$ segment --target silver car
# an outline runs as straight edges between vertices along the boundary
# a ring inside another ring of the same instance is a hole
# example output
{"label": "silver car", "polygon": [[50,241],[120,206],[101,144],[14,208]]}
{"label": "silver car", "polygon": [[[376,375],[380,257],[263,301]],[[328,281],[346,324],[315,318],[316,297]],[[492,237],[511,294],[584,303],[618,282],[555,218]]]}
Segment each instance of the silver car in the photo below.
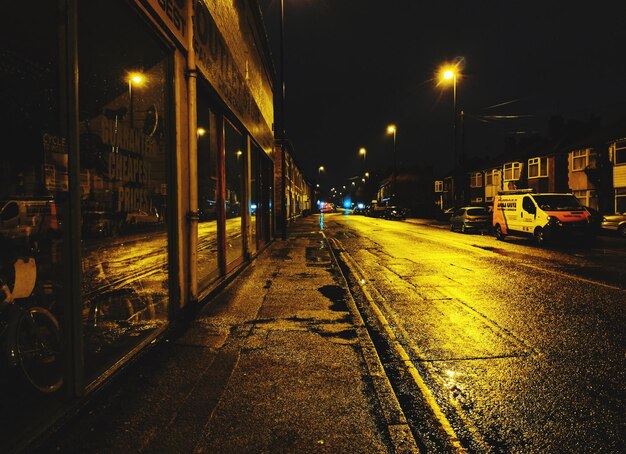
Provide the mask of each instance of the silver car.
{"label": "silver car", "polygon": [[602,220],[601,227],[603,229],[617,232],[621,237],[626,237],[626,212],[622,212],[621,214],[608,215],[604,215]]}
{"label": "silver car", "polygon": [[490,231],[492,220],[492,215],[487,208],[472,206],[458,208],[450,218],[450,230],[453,231],[458,230],[463,233],[475,231]]}

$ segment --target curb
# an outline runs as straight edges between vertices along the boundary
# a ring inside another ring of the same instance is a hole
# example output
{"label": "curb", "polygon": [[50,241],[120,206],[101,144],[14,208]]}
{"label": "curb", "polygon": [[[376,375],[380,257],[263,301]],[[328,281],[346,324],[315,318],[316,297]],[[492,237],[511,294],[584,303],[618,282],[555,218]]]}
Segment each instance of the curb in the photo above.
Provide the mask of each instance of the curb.
{"label": "curb", "polygon": [[[362,353],[363,358],[365,362],[376,393],[376,397],[383,414],[394,453],[419,453],[420,451],[411,431],[406,418],[391,384],[385,372],[380,358],[366,326],[349,289],[348,282],[339,265],[333,248],[330,244],[331,240],[321,231],[322,235],[335,265],[339,271],[344,285],[347,290],[346,294],[348,297],[346,303],[354,319],[354,323]],[[341,249],[340,245],[337,249]]]}

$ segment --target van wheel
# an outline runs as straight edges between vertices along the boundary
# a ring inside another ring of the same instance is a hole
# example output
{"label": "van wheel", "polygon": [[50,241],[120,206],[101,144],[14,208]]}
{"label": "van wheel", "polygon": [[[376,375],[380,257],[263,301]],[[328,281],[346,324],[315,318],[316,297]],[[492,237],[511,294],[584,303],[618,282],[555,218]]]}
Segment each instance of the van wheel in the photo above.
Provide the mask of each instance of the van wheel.
{"label": "van wheel", "polygon": [[618,229],[618,234],[622,237],[626,237],[626,224],[622,224]]}
{"label": "van wheel", "polygon": [[498,224],[495,225],[494,231],[496,239],[501,240],[502,240],[506,237],[505,236],[502,231],[501,226]]}
{"label": "van wheel", "polygon": [[536,242],[538,246],[543,246],[545,243],[546,238],[545,237],[545,233],[543,229],[541,228],[537,228],[534,235],[535,239]]}

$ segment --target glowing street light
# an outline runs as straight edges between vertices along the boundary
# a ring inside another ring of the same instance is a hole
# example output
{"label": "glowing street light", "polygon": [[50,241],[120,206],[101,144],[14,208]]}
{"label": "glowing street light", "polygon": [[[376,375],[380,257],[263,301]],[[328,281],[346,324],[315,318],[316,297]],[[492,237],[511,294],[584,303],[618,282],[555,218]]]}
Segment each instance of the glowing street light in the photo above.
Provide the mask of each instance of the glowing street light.
{"label": "glowing street light", "polygon": [[[457,82],[461,75],[461,66],[464,60],[462,58],[451,64],[448,63],[441,66],[439,69],[438,85],[447,85],[452,84],[453,92],[453,172],[454,178],[457,178],[456,174],[458,157],[457,146]],[[457,193],[456,189],[460,186],[455,181],[454,202],[457,202],[456,197]]]}
{"label": "glowing street light", "polygon": [[325,171],[325,170],[324,166],[320,166],[318,169],[318,174],[322,174],[320,173]]}
{"label": "glowing street light", "polygon": [[134,126],[134,118],[133,95],[133,85],[139,87],[143,85],[146,81],[146,77],[142,73],[138,72],[129,72],[127,76],[128,83],[129,99],[129,106],[130,124],[132,129]]}
{"label": "glowing street light", "polygon": [[392,181],[392,185],[391,192],[392,198],[395,194],[396,178],[396,145],[397,129],[396,125],[392,124],[387,127],[387,134],[393,135],[393,162]]}
{"label": "glowing street light", "polygon": [[359,151],[359,155],[362,155],[365,162],[366,156],[366,152],[368,151],[364,148],[360,148]]}

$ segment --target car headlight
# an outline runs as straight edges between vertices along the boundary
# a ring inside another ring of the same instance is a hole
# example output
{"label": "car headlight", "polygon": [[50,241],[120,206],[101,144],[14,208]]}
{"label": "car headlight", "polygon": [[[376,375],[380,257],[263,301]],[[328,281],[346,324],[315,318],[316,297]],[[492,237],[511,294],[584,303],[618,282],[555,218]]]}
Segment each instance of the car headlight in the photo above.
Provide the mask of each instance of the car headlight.
{"label": "car headlight", "polygon": [[561,227],[563,225],[562,223],[557,217],[553,216],[549,216],[549,224],[553,226]]}

